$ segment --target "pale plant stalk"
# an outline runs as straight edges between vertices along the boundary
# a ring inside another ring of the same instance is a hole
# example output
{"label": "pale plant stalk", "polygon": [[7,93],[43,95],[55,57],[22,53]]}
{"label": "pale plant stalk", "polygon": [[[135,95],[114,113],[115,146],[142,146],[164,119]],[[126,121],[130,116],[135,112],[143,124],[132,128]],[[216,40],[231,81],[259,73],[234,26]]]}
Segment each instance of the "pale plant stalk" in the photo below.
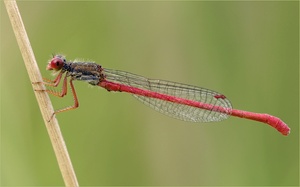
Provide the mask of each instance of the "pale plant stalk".
{"label": "pale plant stalk", "polygon": [[[61,132],[59,126],[58,122],[55,117],[51,119],[53,120],[48,121],[51,117],[54,111],[54,110],[47,92],[35,91],[35,95],[44,120],[45,125],[47,129],[59,166],[60,170],[62,174],[65,185],[73,187],[79,186],[77,180],[67,149]],[[4,1],[15,35],[26,67],[31,83],[42,82],[42,77],[35,59],[34,54],[29,41],[18,7],[15,0],[6,0]],[[32,84],[34,90],[45,90],[45,86],[42,84]]]}

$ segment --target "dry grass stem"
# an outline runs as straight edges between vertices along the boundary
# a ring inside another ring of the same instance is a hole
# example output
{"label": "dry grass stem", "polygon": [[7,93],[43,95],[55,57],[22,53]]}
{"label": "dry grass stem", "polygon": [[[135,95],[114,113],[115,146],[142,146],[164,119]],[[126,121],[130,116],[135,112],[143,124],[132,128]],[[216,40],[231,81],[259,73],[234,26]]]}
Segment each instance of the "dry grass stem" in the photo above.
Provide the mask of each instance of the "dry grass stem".
{"label": "dry grass stem", "polygon": [[[53,113],[54,112],[53,107],[47,93],[45,92],[35,92],[36,97],[50,138],[59,166],[60,170],[62,174],[65,185],[73,187],[79,186],[77,180],[67,149],[56,118],[53,118],[49,123],[48,121]],[[31,82],[42,82],[42,77],[35,59],[34,54],[32,49],[24,26],[15,0],[5,0],[4,2],[16,37],[23,58],[25,63],[26,68],[30,78]],[[33,90],[45,90],[45,86],[42,84],[33,84]]]}

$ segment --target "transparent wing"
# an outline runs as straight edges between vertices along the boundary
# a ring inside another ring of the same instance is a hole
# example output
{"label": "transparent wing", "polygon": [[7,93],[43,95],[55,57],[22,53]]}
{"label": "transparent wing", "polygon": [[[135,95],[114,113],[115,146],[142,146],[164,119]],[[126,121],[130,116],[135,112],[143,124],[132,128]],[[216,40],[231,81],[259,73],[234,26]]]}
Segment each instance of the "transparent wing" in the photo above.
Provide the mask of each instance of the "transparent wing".
{"label": "transparent wing", "polygon": [[230,101],[223,95],[217,92],[207,89],[188,85],[184,84],[161,80],[149,79],[141,76],[126,72],[122,71],[108,69],[104,69],[105,78],[109,81],[118,83],[142,89],[160,93],[190,100],[208,104],[224,108],[226,112],[219,112],[215,110],[208,110],[195,107],[187,105],[175,103],[169,101],[137,95],[132,95],[146,105],[162,113],[175,118],[186,121],[197,122],[205,122],[218,121],[226,119],[231,114],[232,108]]}

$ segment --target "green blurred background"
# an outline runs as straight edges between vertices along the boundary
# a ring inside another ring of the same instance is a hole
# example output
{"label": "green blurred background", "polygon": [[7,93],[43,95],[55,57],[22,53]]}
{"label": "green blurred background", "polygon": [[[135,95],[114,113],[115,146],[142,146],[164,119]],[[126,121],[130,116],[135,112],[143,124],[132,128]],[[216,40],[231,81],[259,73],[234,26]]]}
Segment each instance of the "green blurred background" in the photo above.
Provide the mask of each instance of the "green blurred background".
{"label": "green blurred background", "polygon": [[[39,66],[44,77],[51,78],[51,73],[45,70],[46,64],[52,53],[63,53],[71,60],[78,58],[93,60],[105,67],[127,71],[148,77],[175,81],[199,86],[219,91],[228,97],[235,108],[275,115],[284,120],[292,129],[291,134],[286,138],[269,126],[256,122],[232,117],[226,121],[202,124],[183,122],[163,115],[145,106],[126,93],[110,93],[100,88],[93,88],[82,82],[75,82],[80,104],[79,109],[57,115],[80,185],[84,186],[117,185],[257,185],[298,185],[299,167],[299,38],[298,2],[113,2],[53,2],[28,1],[17,2]],[[24,64],[3,3],[1,1],[1,185],[24,186],[60,185],[64,184]],[[51,97],[53,104],[56,109],[72,104],[72,96],[63,99]]]}

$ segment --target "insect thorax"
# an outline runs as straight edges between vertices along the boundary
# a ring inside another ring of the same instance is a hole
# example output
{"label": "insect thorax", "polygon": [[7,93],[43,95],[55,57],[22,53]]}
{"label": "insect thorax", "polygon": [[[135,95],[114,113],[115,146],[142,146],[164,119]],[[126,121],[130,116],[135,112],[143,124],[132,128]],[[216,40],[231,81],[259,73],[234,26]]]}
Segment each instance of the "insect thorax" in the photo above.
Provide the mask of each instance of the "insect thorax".
{"label": "insect thorax", "polygon": [[67,73],[67,76],[71,76],[73,80],[78,80],[87,82],[92,85],[96,85],[99,83],[101,76],[102,69],[101,66],[95,63],[91,62],[73,62],[71,63],[66,63],[65,67],[64,65],[64,69]]}

